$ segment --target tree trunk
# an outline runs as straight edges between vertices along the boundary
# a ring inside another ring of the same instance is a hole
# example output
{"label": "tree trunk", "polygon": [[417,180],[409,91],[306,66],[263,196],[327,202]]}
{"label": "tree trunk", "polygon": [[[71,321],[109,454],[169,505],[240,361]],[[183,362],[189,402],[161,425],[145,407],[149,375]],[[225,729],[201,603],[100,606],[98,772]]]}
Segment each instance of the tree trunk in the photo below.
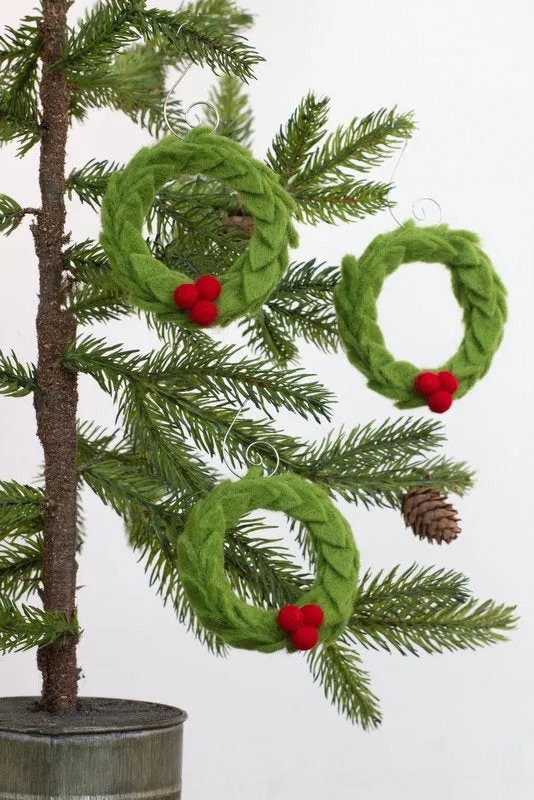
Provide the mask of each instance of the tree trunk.
{"label": "tree trunk", "polygon": [[[75,612],[76,562],[76,494],[78,477],[76,466],[77,444],[76,412],[77,404],[77,375],[61,366],[62,349],[75,338],[76,320],[65,308],[66,287],[63,272],[65,165],[70,93],[65,73],[47,71],[48,66],[59,59],[66,36],[66,15],[70,0],[43,0],[43,73],[40,88],[42,111],[42,127],[39,178],[42,204],[34,231],[35,247],[39,262],[39,301],[37,319],[39,393],[35,397],[38,435],[43,446],[45,471],[44,549],[43,562],[43,603],[45,611],[61,611],[71,619]],[[72,638],[67,644],[53,644],[38,651],[38,665],[43,677],[41,708],[49,713],[76,708],[77,690],[76,639]]]}

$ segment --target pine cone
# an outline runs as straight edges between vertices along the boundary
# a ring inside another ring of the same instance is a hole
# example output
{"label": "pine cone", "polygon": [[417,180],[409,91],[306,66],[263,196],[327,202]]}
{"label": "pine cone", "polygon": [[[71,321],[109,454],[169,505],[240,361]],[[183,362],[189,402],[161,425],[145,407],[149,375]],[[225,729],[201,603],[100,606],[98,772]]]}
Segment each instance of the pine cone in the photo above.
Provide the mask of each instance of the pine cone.
{"label": "pine cone", "polygon": [[461,530],[458,524],[459,520],[456,511],[451,504],[446,502],[447,498],[434,489],[427,487],[416,487],[403,496],[401,512],[407,527],[411,527],[415,535],[422,539],[425,538],[432,543],[436,542],[440,545],[444,540],[447,544],[456,539]]}

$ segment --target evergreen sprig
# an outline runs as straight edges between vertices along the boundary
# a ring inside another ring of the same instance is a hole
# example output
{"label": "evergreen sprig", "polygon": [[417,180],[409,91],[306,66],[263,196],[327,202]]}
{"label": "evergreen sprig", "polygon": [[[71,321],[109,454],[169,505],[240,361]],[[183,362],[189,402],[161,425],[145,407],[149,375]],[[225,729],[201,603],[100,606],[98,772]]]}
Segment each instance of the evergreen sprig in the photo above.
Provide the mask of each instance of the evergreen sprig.
{"label": "evergreen sprig", "polygon": [[18,154],[23,155],[40,139],[40,114],[38,96],[39,65],[42,48],[41,17],[37,15],[23,17],[19,28],[7,27],[5,35],[0,38],[0,62],[4,65],[0,75],[0,144],[20,139]]}
{"label": "evergreen sprig", "polygon": [[18,652],[49,645],[55,642],[65,643],[73,637],[78,637],[82,632],[75,617],[71,622],[59,612],[45,612],[38,608],[22,604],[19,609],[12,599],[4,595],[0,595],[0,651],[4,654],[11,652]]}
{"label": "evergreen sprig", "polygon": [[138,40],[144,30],[143,13],[146,4],[145,0],[107,0],[95,4],[92,8],[86,11],[84,18],[79,19],[77,29],[71,29],[61,58],[50,67],[51,71],[66,71],[74,78],[75,73],[89,73],[108,63],[111,57],[128,44]]}
{"label": "evergreen sprig", "polygon": [[20,223],[22,207],[12,198],[4,194],[0,194],[0,232],[3,232],[7,237],[17,228],[19,223]]}
{"label": "evergreen sprig", "polygon": [[[245,82],[254,76],[253,70],[256,65],[264,60],[246,41],[238,32],[242,24],[247,24],[247,17],[241,17],[234,3],[213,3],[209,6],[202,4],[196,4],[183,11],[173,12],[157,9],[148,9],[143,14],[146,31],[146,41],[167,56],[186,60],[209,67],[213,72],[233,75]],[[228,15],[228,9],[233,9],[236,13]]]}
{"label": "evergreen sprig", "polygon": [[373,577],[368,572],[364,575],[349,627],[350,634],[353,641],[371,649],[397,650],[403,654],[436,653],[480,647],[506,640],[505,633],[513,629],[517,623],[516,608],[496,604],[492,601],[480,601],[472,597],[466,577],[451,570],[414,566],[401,573],[399,566],[387,573],[380,572]]}
{"label": "evergreen sprig", "polygon": [[320,482],[331,491],[352,502],[361,502],[367,507],[371,506],[399,508],[403,493],[415,486],[427,485],[446,493],[451,491],[462,496],[473,484],[473,473],[464,462],[456,462],[442,457],[432,458],[427,457],[444,441],[442,425],[435,421],[408,417],[386,421],[379,425],[372,423],[356,427],[348,432],[331,433],[322,441],[307,448],[305,470],[307,478]]}
{"label": "evergreen sprig", "polygon": [[290,185],[311,156],[313,150],[325,136],[330,102],[329,97],[317,98],[314,92],[309,92],[301,101],[284,126],[280,127],[279,131],[274,138],[271,146],[266,155],[266,162],[276,173],[280,175],[282,184],[286,187]]}
{"label": "evergreen sprig", "polygon": [[245,147],[250,148],[252,144],[254,117],[250,107],[247,93],[243,91],[243,82],[232,75],[222,75],[215,86],[209,92],[209,102],[213,105],[215,112],[208,106],[206,110],[207,122],[214,128],[218,119],[217,134],[225,136],[240,143]]}
{"label": "evergreen sprig", "polygon": [[88,204],[93,210],[98,211],[100,207],[100,201],[105,191],[110,177],[116,172],[123,168],[118,162],[112,162],[105,160],[90,159],[82,168],[72,170],[66,180],[66,188],[69,200],[76,194],[80,202]]}
{"label": "evergreen sprig", "polygon": [[42,572],[42,555],[43,545],[41,536],[21,540],[4,542],[0,546],[0,594],[8,597],[17,602],[22,596],[29,596],[38,590]]}
{"label": "evergreen sprig", "polygon": [[322,684],[325,695],[336,708],[355,724],[359,724],[365,731],[378,727],[382,719],[377,698],[371,690],[369,674],[361,667],[361,660],[357,652],[346,643],[344,636],[338,642],[312,650],[308,656],[308,662],[314,681]]}
{"label": "evergreen sprig", "polygon": [[125,383],[135,384],[164,404],[173,403],[189,407],[196,398],[230,402],[234,398],[243,401],[250,400],[261,409],[270,404],[276,411],[283,407],[300,414],[318,420],[329,416],[333,396],[316,381],[299,369],[281,370],[272,367],[268,362],[246,359],[241,356],[240,347],[216,345],[213,341],[209,351],[198,345],[194,339],[184,339],[182,351],[178,354],[169,346],[147,354],[132,350],[124,350],[118,345],[111,346],[87,335],[64,355],[65,363],[93,376],[104,390],[116,397]]}
{"label": "evergreen sprig", "polygon": [[0,393],[12,397],[22,397],[38,391],[38,385],[35,365],[25,365],[20,362],[12,350],[10,357],[0,352]]}
{"label": "evergreen sprig", "polygon": [[33,533],[42,529],[42,514],[44,507],[44,497],[42,489],[19,483],[15,481],[0,481],[0,540],[15,534],[25,533]]}
{"label": "evergreen sprig", "polygon": [[326,266],[313,260],[302,263],[292,263],[267,302],[255,317],[245,319],[239,324],[250,345],[256,352],[280,365],[285,364],[297,358],[299,354],[296,338],[301,338],[306,342],[313,344],[324,352],[335,352],[339,345],[339,334],[333,298],[334,289],[340,279],[339,268]]}
{"label": "evergreen sprig", "polygon": [[361,119],[356,117],[346,126],[338,126],[335,132],[327,135],[326,130],[329,106],[329,98],[318,99],[310,92],[301,102],[284,127],[280,128],[267,155],[267,162],[281,177],[282,182],[297,201],[296,218],[316,225],[320,221],[331,223],[361,218],[390,206],[388,196],[391,186],[387,184],[365,181],[355,178],[352,172],[366,173],[377,166],[411,135],[414,126],[411,114],[398,114],[396,110],[381,109]]}

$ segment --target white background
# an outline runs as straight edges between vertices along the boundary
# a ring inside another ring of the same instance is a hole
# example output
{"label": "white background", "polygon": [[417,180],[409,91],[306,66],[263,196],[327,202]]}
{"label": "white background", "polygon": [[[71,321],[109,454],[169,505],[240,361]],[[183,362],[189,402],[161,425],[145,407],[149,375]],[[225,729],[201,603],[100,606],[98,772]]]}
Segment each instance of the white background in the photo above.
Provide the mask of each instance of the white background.
{"label": "white background", "polygon": [[[396,174],[399,215],[407,217],[413,199],[424,194],[438,199],[447,223],[477,231],[509,290],[510,317],[503,344],[487,377],[444,417],[450,456],[467,460],[478,469],[478,486],[458,504],[464,531],[452,546],[432,549],[405,531],[398,513],[341,506],[351,521],[365,567],[380,568],[417,562],[452,567],[469,575],[476,595],[520,605],[521,624],[510,643],[481,651],[416,659],[377,653],[363,654],[385,714],[382,729],[367,735],[337,715],[311,680],[303,658],[235,652],[224,661],[208,654],[160,603],[128,547],[118,519],[89,495],[86,502],[87,542],[79,569],[79,613],[85,631],[78,656],[84,672],[81,693],[159,701],[184,707],[191,715],[186,727],[185,796],[188,800],[319,800],[325,798],[384,800],[500,799],[525,800],[532,797],[534,727],[532,685],[533,655],[532,540],[532,340],[533,206],[531,4],[519,1],[453,0],[438,2],[379,0],[375,2],[252,0],[246,6],[259,17],[250,38],[267,60],[250,90],[256,121],[255,155],[262,157],[274,133],[310,87],[332,98],[331,127],[384,106],[415,110],[419,128]],[[440,363],[456,349],[462,334],[459,313],[442,266],[406,265],[387,281],[380,302],[380,321],[393,354],[421,363]],[[36,265],[27,220],[14,235],[1,241],[0,346],[26,360],[35,358]],[[305,347],[303,363],[340,396],[332,425],[339,428],[399,414],[388,400],[370,391],[343,355],[325,356]],[[94,157],[126,161],[149,139],[118,113],[95,112],[84,128],[74,128],[68,146],[68,170]],[[40,460],[31,401],[0,399],[0,477],[30,482],[38,471]],[[394,227],[388,212],[356,224],[301,229],[300,259],[314,256],[336,264],[347,251],[359,255],[375,234]],[[0,189],[24,205],[37,205],[36,150],[21,163],[11,145],[0,152]],[[6,657],[0,661],[0,694],[37,694],[40,686],[33,653]],[[114,423],[109,403],[88,380],[81,379],[81,417]],[[98,233],[98,217],[75,202],[69,206],[69,225],[75,241]],[[151,343],[139,327],[123,322],[107,326],[109,340],[147,348]],[[199,99],[209,76],[192,69],[183,90],[186,103]],[[278,421],[289,430],[317,438],[326,430],[286,415]],[[13,23],[34,4],[29,0],[2,4],[1,23]],[[86,4],[79,1],[72,10],[74,19]],[[380,174],[388,178],[393,162]]]}

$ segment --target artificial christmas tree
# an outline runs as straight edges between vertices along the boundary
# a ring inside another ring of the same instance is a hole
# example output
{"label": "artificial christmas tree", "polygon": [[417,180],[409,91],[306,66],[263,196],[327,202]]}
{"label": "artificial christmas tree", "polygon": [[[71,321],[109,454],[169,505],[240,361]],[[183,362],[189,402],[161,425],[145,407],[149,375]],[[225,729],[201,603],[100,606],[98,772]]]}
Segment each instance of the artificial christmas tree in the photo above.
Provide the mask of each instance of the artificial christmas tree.
{"label": "artificial christmas tree", "polygon": [[[113,737],[130,730],[133,749],[141,745],[133,731],[167,730],[177,753],[184,716],[176,710],[139,708],[133,723],[125,701],[117,701],[114,718],[94,700],[78,698],[76,571],[85,536],[79,525],[82,487],[92,490],[124,519],[130,545],[137,551],[157,591],[210,650],[224,652],[228,629],[235,644],[235,621],[245,604],[266,629],[269,646],[307,650],[311,672],[332,702],[352,721],[370,729],[380,722],[380,712],[358,653],[363,646],[414,653],[467,648],[499,641],[514,624],[514,609],[472,599],[462,575],[441,569],[413,568],[358,576],[354,556],[338,599],[329,578],[320,585],[342,614],[334,626],[323,594],[317,603],[314,575],[324,576],[326,561],[342,576],[346,559],[334,559],[335,542],[317,541],[295,513],[297,539],[312,564],[309,575],[262,532],[262,524],[237,514],[218,534],[202,595],[192,536],[210,533],[197,517],[219,491],[225,467],[246,468],[247,452],[260,439],[275,447],[261,449],[265,467],[319,492],[329,513],[338,497],[368,506],[401,507],[403,495],[415,486],[462,495],[473,483],[467,466],[434,454],[444,439],[439,422],[413,418],[359,425],[347,433],[330,433],[322,443],[308,443],[276,429],[270,421],[235,414],[245,401],[264,411],[283,409],[321,421],[328,420],[333,397],[316,379],[294,366],[300,337],[329,352],[340,345],[333,293],[341,282],[340,269],[309,261],[288,263],[287,247],[297,245],[293,225],[354,221],[389,206],[389,185],[364,178],[412,134],[412,116],[384,109],[327,133],[328,101],[309,93],[275,137],[263,165],[248,156],[253,119],[242,87],[260,58],[241,36],[253,20],[228,0],[200,0],[173,12],[150,8],[141,0],[113,0],[99,4],[71,29],[67,23],[68,0],[43,0],[42,9],[5,33],[1,43],[0,141],[16,143],[20,157],[40,146],[40,208],[24,207],[22,199],[0,196],[0,228],[8,235],[30,216],[39,266],[38,363],[26,366],[14,355],[0,355],[0,390],[8,396],[33,396],[44,457],[44,482],[35,486],[5,480],[0,488],[0,647],[6,652],[35,648],[44,686],[41,699],[0,702],[0,751],[7,769],[0,777],[0,793],[71,797],[75,794],[179,797],[179,776],[160,786],[161,764],[147,753],[134,760],[146,767],[133,779],[119,753],[106,776],[99,766],[113,750]],[[70,126],[100,106],[119,110],[163,142],[142,151],[127,165],[92,159],[67,172],[66,147]],[[173,95],[165,106],[167,68],[201,64],[223,74],[212,91],[208,122],[220,121],[216,132],[189,130],[180,102]],[[87,329],[92,323],[138,314],[158,336],[162,346],[148,354],[96,338]],[[117,406],[121,428],[110,433],[77,418],[77,373],[89,374]],[[103,214],[103,240],[71,241],[64,200],[75,196]],[[218,342],[214,326],[238,319],[244,342],[257,352],[254,358]],[[58,761],[40,761],[21,731],[54,743]],[[225,603],[231,594],[232,626],[205,607],[220,585]],[[499,292],[498,335],[482,350],[480,372],[488,367],[504,321],[502,285]],[[304,605],[302,622],[279,624],[281,610]],[[80,761],[60,753],[80,752],[92,781],[83,784]],[[233,168],[225,175],[208,162],[219,154]],[[410,381],[407,408],[423,404]],[[146,184],[146,162],[161,178]],[[96,736],[103,761],[89,755]],[[323,524],[320,507],[310,526]],[[148,237],[141,229],[148,212]],[[166,122],[182,140],[170,137]]]}

